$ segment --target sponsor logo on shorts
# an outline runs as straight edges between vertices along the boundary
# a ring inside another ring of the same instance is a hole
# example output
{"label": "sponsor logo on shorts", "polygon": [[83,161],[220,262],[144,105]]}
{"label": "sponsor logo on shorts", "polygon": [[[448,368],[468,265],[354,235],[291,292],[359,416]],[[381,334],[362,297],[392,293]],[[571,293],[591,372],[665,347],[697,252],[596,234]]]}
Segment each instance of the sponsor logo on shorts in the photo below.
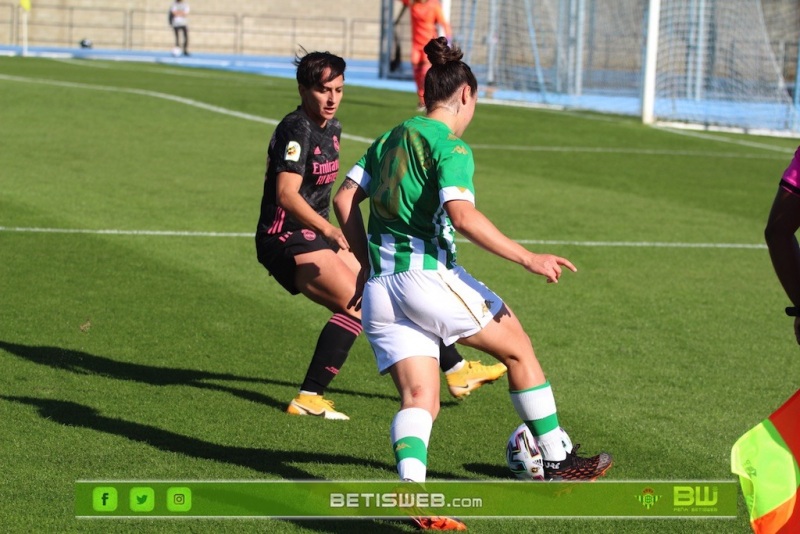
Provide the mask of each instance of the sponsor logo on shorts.
{"label": "sponsor logo on shorts", "polygon": [[316,237],[316,235],[314,231],[306,229],[303,229],[302,232],[303,237],[308,241],[313,241]]}
{"label": "sponsor logo on shorts", "polygon": [[298,162],[300,157],[301,152],[301,148],[298,142],[294,141],[290,141],[287,145],[284,158],[288,161]]}

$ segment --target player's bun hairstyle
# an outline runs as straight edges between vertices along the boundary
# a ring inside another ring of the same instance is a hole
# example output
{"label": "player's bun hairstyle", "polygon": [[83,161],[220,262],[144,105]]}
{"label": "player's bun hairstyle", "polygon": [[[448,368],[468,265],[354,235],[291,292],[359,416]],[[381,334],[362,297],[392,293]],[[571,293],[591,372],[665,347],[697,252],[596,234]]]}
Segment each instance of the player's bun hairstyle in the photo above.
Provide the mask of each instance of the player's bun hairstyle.
{"label": "player's bun hairstyle", "polygon": [[458,90],[466,83],[474,94],[477,94],[477,81],[469,66],[461,60],[464,53],[455,45],[450,45],[445,37],[439,37],[429,41],[424,50],[432,65],[425,77],[425,88],[424,97],[426,108],[430,111],[437,103],[449,101]]}
{"label": "player's bun hairstyle", "polygon": [[[336,55],[329,52],[307,52],[304,48],[300,47],[300,51],[295,55],[294,64],[297,68],[296,77],[298,84],[310,89],[328,82],[340,76],[343,76],[346,68],[346,63],[344,59]],[[326,79],[321,79],[326,68],[331,69]]]}

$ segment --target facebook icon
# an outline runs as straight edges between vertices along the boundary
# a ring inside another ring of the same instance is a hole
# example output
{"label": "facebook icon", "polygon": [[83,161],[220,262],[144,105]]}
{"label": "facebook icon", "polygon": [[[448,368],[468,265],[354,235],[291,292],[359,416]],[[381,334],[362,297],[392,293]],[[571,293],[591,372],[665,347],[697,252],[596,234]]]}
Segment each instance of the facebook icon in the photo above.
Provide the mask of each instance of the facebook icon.
{"label": "facebook icon", "polygon": [[118,500],[117,489],[113,487],[97,487],[93,489],[92,499],[94,511],[101,512],[111,512],[117,510]]}

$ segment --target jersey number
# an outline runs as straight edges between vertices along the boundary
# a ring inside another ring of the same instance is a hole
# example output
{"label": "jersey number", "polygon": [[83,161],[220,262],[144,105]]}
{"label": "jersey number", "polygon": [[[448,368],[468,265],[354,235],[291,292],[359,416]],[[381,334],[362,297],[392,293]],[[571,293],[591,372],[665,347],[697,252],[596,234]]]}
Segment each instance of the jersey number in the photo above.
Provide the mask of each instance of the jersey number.
{"label": "jersey number", "polygon": [[376,214],[383,220],[392,220],[397,219],[399,210],[400,192],[398,188],[399,184],[406,175],[408,168],[408,156],[406,151],[402,146],[398,146],[384,154],[383,164],[381,168],[379,184],[372,198],[372,206]]}

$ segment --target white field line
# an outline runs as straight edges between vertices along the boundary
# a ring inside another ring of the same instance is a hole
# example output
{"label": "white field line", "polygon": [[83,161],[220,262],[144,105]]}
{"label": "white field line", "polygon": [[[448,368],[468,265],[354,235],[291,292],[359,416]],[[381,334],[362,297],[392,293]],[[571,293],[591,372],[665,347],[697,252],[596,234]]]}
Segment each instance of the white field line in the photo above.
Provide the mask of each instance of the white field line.
{"label": "white field line", "polygon": [[666,127],[661,130],[677,135],[697,138],[705,140],[733,144],[778,152],[785,154],[793,154],[796,149],[789,149],[755,141],[751,141],[744,139],[737,139],[721,136],[712,135],[712,134],[684,129],[678,129]]}
{"label": "white field line", "polygon": [[[184,97],[153,91],[120,87],[106,86],[4,75],[0,74],[0,80],[28,83],[33,83],[56,86],[108,92],[118,92],[158,98],[241,119],[277,126],[279,120],[257,116],[208,104]],[[750,159],[755,158],[779,158],[775,155],[739,154],[721,152],[675,151],[652,149],[638,149],[607,147],[556,147],[472,144],[472,149],[578,153],[618,153],[665,156],[709,157]],[[760,143],[722,138],[695,132],[673,132],[680,135],[688,135],[720,142],[731,143],[789,154],[793,153],[793,150]],[[342,138],[370,145],[374,139],[342,133]]]}
{"label": "white field line", "polygon": [[10,227],[0,226],[0,232],[9,233],[45,233],[68,234],[114,235],[125,236],[156,236],[179,237],[247,237],[254,238],[255,232],[244,233],[238,232],[214,232],[155,230],[133,230],[111,229],[80,229],[58,228],[24,227]]}
{"label": "white field line", "polygon": [[[254,238],[254,232],[217,232],[150,230],[93,229],[44,228],[28,227],[10,227],[0,226],[0,233],[44,233],[137,236],[180,237]],[[517,239],[516,242],[526,245],[562,245],[588,247],[623,247],[646,248],[681,248],[714,249],[765,249],[767,245],[761,244],[731,243],[684,243],[650,242],[602,241],[543,240]],[[460,239],[458,241],[468,244],[468,240]]]}
{"label": "white field line", "polygon": [[[562,152],[574,154],[589,153],[614,154],[631,154],[661,156],[680,156],[710,158],[762,159],[777,159],[786,160],[785,154],[793,154],[794,150],[780,148],[784,154],[746,154],[727,152],[708,152],[677,150],[643,149],[616,147],[572,147],[505,145],[477,144],[470,144],[470,148],[501,151],[505,150],[512,151],[547,152]],[[775,146],[771,150],[778,150]]]}
{"label": "white field line", "polygon": [[[277,125],[279,120],[267,118],[227,109],[186,98],[154,91],[70,82],[19,77],[0,74],[0,80],[27,83],[33,83],[56,86],[108,92],[118,92],[158,98],[245,120],[273,125]],[[251,233],[131,230],[105,229],[94,230],[86,229],[30,228],[0,226],[0,232],[57,233],[108,235],[133,235],[195,237],[253,237]],[[555,241],[547,240],[524,240],[516,240],[522,244],[562,245],[606,247],[696,248],[716,248],[763,249],[766,245],[756,244],[628,242]],[[576,152],[640,153],[650,155],[672,155],[722,157],[760,157],[756,155],[714,154],[697,152],[644,150],[617,148],[536,147],[496,145],[473,145],[474,148]],[[372,139],[346,134],[341,137],[367,144],[372,143]],[[765,144],[757,148],[768,148]]]}
{"label": "white field line", "polygon": [[110,69],[129,72],[133,71],[138,72],[150,72],[175,76],[184,77],[215,79],[231,79],[231,77],[235,77],[238,83],[246,82],[261,86],[268,86],[272,83],[269,78],[255,79],[251,77],[241,76],[235,76],[240,73],[234,71],[227,71],[230,76],[227,76],[220,71],[209,71],[184,67],[179,67],[171,68],[164,66],[161,68],[145,68],[140,66],[137,68],[126,68],[120,61],[112,59],[83,59],[69,58],[65,59],[53,58],[47,58],[53,61],[79,67]]}
{"label": "white field line", "polygon": [[83,60],[72,58],[47,58],[52,61],[75,66],[80,66],[94,68],[98,68],[107,69],[111,67],[111,65],[104,64],[101,62],[90,62]]}
{"label": "white field line", "polygon": [[[71,82],[20,77],[0,74],[0,80],[27,83],[32,83],[55,86],[99,91],[125,93],[151,97],[170,101],[225,115],[250,121],[273,125],[277,125],[280,120],[262,117],[200,102],[192,99],[154,91],[130,88],[96,85]],[[357,136],[342,134],[343,138],[371,145],[373,139]]]}

